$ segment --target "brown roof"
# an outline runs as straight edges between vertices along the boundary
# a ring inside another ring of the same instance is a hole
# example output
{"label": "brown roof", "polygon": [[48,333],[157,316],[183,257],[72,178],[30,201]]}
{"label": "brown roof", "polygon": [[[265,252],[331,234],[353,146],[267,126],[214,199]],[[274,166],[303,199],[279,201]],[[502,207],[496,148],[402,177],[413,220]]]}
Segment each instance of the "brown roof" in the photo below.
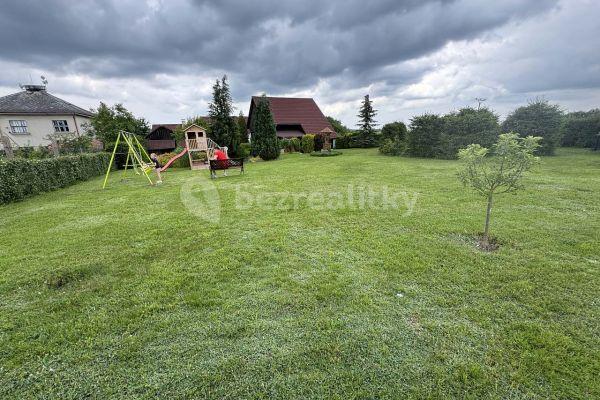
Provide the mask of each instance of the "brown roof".
{"label": "brown roof", "polygon": [[179,126],[180,128],[181,124],[152,124],[151,131],[153,131],[160,127],[164,127],[172,131],[175,131]]}
{"label": "brown roof", "polygon": [[[267,97],[274,120],[276,125],[300,125],[305,134],[317,134],[327,127],[334,132],[333,128],[316,103],[312,98]],[[253,96],[251,101],[250,114],[260,98],[260,96]]]}
{"label": "brown roof", "polygon": [[[153,131],[161,126],[166,128],[172,131],[174,131],[182,125],[183,124],[152,124],[151,131]],[[210,117],[206,116],[201,116],[197,118],[199,118],[208,124],[211,122]],[[233,118],[237,118],[239,116],[235,115],[234,114]],[[244,117],[245,120],[248,117]]]}

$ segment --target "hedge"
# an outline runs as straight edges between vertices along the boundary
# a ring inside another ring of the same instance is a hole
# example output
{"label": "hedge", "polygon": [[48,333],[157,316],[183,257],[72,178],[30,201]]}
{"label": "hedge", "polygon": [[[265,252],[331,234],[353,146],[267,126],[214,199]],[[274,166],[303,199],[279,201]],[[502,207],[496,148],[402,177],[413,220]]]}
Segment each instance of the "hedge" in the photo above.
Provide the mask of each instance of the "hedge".
{"label": "hedge", "polygon": [[89,178],[103,174],[107,169],[110,158],[110,153],[96,153],[94,154],[84,154],[37,160],[23,159],[18,158],[11,160],[0,160],[0,204],[8,203],[21,200],[27,197],[69,186],[77,182],[88,180]]}

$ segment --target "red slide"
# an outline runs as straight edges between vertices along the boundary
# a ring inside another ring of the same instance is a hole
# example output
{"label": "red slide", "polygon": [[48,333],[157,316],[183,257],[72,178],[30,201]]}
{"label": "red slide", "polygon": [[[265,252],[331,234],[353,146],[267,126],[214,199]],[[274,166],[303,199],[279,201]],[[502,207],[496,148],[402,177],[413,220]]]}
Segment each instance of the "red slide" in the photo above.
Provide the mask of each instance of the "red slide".
{"label": "red slide", "polygon": [[186,149],[184,149],[184,150],[172,158],[162,167],[160,171],[162,172],[169,168],[172,164],[174,162],[181,157],[186,154],[188,150]]}

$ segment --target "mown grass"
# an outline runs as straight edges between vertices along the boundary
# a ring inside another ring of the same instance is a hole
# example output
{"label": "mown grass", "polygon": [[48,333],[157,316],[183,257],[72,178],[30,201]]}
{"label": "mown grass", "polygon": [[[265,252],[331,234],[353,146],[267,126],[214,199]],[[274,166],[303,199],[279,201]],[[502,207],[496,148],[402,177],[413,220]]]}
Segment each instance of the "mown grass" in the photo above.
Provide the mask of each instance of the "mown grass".
{"label": "mown grass", "polygon": [[[473,237],[482,229],[485,201],[459,185],[455,175],[457,162],[385,157],[372,150],[348,150],[340,157],[318,158],[295,154],[274,162],[250,164],[245,175],[213,181],[220,197],[220,223],[210,223],[188,211],[179,192],[187,180],[209,173],[186,170],[167,172],[164,186],[150,187],[134,176],[122,183],[115,172],[108,188],[102,192],[99,179],[0,208],[0,398],[436,398],[590,398],[600,396],[599,290],[600,286],[600,154],[562,149],[558,156],[546,158],[526,179],[527,191],[497,198],[491,229],[501,244],[500,250],[488,254],[475,249]],[[279,206],[236,207],[238,194],[345,192],[348,186],[418,193],[413,213],[405,216],[406,209],[359,208],[313,209],[307,201],[286,200]],[[201,198],[205,179],[191,191]]]}

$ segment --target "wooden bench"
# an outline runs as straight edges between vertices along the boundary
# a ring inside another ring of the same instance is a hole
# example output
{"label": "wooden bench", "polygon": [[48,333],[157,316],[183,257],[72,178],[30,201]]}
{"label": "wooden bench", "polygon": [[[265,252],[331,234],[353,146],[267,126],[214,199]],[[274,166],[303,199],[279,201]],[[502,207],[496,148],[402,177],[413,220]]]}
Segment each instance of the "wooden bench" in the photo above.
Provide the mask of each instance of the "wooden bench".
{"label": "wooden bench", "polygon": [[244,158],[230,158],[232,159],[220,160],[209,160],[209,166],[211,178],[216,178],[216,170],[226,170],[232,168],[240,168],[240,174],[244,173]]}

